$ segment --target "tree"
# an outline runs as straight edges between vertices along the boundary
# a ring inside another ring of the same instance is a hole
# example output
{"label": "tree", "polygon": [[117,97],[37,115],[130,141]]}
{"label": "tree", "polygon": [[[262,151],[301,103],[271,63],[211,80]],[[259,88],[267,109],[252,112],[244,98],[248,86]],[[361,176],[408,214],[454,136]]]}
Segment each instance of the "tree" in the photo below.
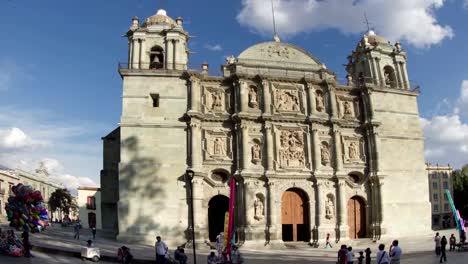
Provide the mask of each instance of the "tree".
{"label": "tree", "polygon": [[468,218],[468,164],[462,167],[462,169],[453,171],[454,196],[454,202],[456,207],[459,211],[463,218]]}
{"label": "tree", "polygon": [[58,189],[52,193],[49,199],[48,203],[50,207],[51,211],[55,212],[59,210],[67,215],[69,214],[72,209],[73,211],[75,206],[76,208],[76,203],[74,203],[73,198],[70,193],[67,189]]}

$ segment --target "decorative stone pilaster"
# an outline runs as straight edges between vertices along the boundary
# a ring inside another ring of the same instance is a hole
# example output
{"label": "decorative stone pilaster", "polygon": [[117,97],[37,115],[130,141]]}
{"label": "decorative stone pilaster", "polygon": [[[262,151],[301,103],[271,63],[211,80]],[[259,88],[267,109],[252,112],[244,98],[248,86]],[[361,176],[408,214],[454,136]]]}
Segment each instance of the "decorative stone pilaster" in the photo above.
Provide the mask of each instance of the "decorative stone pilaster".
{"label": "decorative stone pilaster", "polygon": [[247,123],[243,123],[239,125],[241,129],[242,147],[242,170],[248,170],[250,166],[251,154],[249,144],[249,138],[248,127]]}
{"label": "decorative stone pilaster", "polygon": [[402,73],[403,83],[404,84],[403,88],[408,89],[410,88],[409,80],[408,78],[406,66],[405,62],[401,62],[403,61],[399,62],[400,64],[400,68]]}
{"label": "decorative stone pilaster", "polygon": [[343,169],[343,159],[342,150],[341,133],[336,125],[334,125],[333,131],[334,141],[335,165],[336,174],[339,174]]}
{"label": "decorative stone pilaster", "polygon": [[271,115],[271,99],[270,86],[270,82],[267,80],[262,80],[263,92],[263,97],[264,113],[269,115],[270,113]]}
{"label": "decorative stone pilaster", "polygon": [[374,147],[373,151],[374,163],[374,168],[375,173],[378,173],[380,167],[379,164],[379,158],[380,142],[379,133],[377,132],[375,126],[373,129],[373,137]]}
{"label": "decorative stone pilaster", "polygon": [[149,68],[149,64],[146,64],[145,61],[144,53],[146,49],[145,48],[145,39],[140,39],[139,42],[139,47],[140,45],[139,52],[139,68],[142,69],[147,69]]}
{"label": "decorative stone pilaster", "polygon": [[329,86],[328,87],[328,91],[329,99],[331,107],[331,114],[332,118],[338,118],[338,116],[337,105],[335,92],[333,87]]}
{"label": "decorative stone pilaster", "polygon": [[340,237],[343,238],[348,237],[349,230],[348,223],[347,201],[346,192],[346,183],[344,178],[339,178],[337,184],[338,189],[339,205],[339,223]]}
{"label": "decorative stone pilaster", "polygon": [[380,64],[380,60],[382,60],[378,57],[375,58],[376,64],[376,69],[378,76],[379,80],[379,84],[383,86],[385,86],[385,81],[383,77],[382,76],[382,72]]}
{"label": "decorative stone pilaster", "polygon": [[[322,190],[323,186],[323,182],[319,180],[317,180],[316,185],[316,197],[318,202],[316,205],[316,219],[315,224],[317,229],[319,229],[324,218],[324,214],[323,203],[322,201],[324,201],[323,199]],[[319,237],[320,239],[320,234]]]}
{"label": "decorative stone pilaster", "polygon": [[380,229],[381,235],[386,233],[386,213],[384,201],[386,201],[385,193],[383,190],[384,181],[383,177],[379,177],[378,186],[379,201],[380,221]]}
{"label": "decorative stone pilaster", "polygon": [[173,69],[173,44],[172,39],[167,39],[166,37],[166,69]]}
{"label": "decorative stone pilaster", "polygon": [[267,210],[267,214],[269,222],[268,228],[270,237],[269,239],[270,241],[275,240],[281,240],[281,238],[279,232],[281,229],[281,222],[280,224],[281,218],[281,208],[281,204],[278,200],[278,195],[280,195],[275,192],[275,183],[270,181],[267,185],[268,187],[268,204],[267,208],[270,210]]}
{"label": "decorative stone pilaster", "polygon": [[313,150],[313,167],[315,171],[319,171],[322,165],[321,162],[321,151],[320,142],[318,134],[318,129],[313,127],[312,126],[312,130]]}
{"label": "decorative stone pilaster", "polygon": [[129,38],[128,43],[128,68],[131,69],[132,69],[133,65],[132,66],[133,60],[133,40],[130,40]]}
{"label": "decorative stone pilaster", "polygon": [[207,224],[204,217],[205,213],[203,207],[203,187],[204,183],[203,178],[202,176],[195,176],[192,181],[192,188],[194,216],[195,230],[202,230],[205,226],[206,228]]}
{"label": "decorative stone pilaster", "polygon": [[202,155],[201,140],[202,142],[201,133],[201,128],[200,123],[192,121],[190,124],[191,134],[191,147],[190,151],[191,155],[192,168],[194,171],[198,171],[201,169],[202,163]]}
{"label": "decorative stone pilaster", "polygon": [[264,131],[266,140],[267,156],[266,154],[267,162],[267,171],[273,171],[274,169],[274,141],[273,137],[272,124],[268,122],[266,123],[265,124]]}
{"label": "decorative stone pilaster", "polygon": [[248,85],[246,81],[240,81],[239,91],[240,107],[239,111],[242,112],[246,112],[248,109]]}
{"label": "decorative stone pilaster", "polygon": [[316,104],[316,95],[315,86],[311,84],[307,84],[308,88],[309,98],[308,96],[309,102],[309,115],[313,115],[317,113]]}
{"label": "decorative stone pilaster", "polygon": [[133,57],[132,64],[132,68],[135,69],[139,69],[139,63],[140,65],[139,58],[140,50],[139,39],[133,39],[133,52],[132,59]]}
{"label": "decorative stone pilaster", "polygon": [[397,79],[398,87],[402,89],[404,88],[403,84],[402,77],[401,69],[399,65],[399,61],[395,60],[394,63],[394,67],[396,74]]}
{"label": "decorative stone pilaster", "polygon": [[189,110],[196,112],[200,112],[201,88],[200,84],[200,80],[196,78],[192,77],[190,79],[191,84],[190,88],[191,86],[191,109]]}

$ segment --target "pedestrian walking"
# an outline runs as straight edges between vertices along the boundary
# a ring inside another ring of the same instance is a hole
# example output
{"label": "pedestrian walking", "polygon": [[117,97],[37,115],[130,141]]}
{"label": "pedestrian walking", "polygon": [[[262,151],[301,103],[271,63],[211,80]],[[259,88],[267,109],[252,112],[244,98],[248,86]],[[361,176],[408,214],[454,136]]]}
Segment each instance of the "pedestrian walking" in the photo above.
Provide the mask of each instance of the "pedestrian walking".
{"label": "pedestrian walking", "polygon": [[218,262],[218,257],[216,256],[214,251],[211,251],[209,256],[207,258],[207,264],[217,264]]}
{"label": "pedestrian walking", "polygon": [[330,235],[331,234],[327,233],[326,238],[326,243],[325,247],[326,249],[329,245],[331,249],[332,247],[332,246],[330,242]]}
{"label": "pedestrian walking", "polygon": [[380,250],[377,253],[376,260],[377,258],[377,264],[389,264],[390,258],[389,260],[389,255],[387,253],[384,249],[385,249],[385,245],[384,244],[380,244],[378,248]]}
{"label": "pedestrian walking", "polygon": [[93,238],[94,240],[96,235],[96,231],[97,231],[95,226],[92,226],[91,230],[92,232]]}
{"label": "pedestrian walking", "polygon": [[163,242],[160,236],[157,236],[156,239],[157,240],[155,244],[156,258],[156,264],[165,264],[166,262],[166,257],[165,257],[168,250],[168,249],[167,245]]}
{"label": "pedestrian walking", "polygon": [[441,264],[443,259],[445,263],[447,260],[446,254],[446,250],[447,240],[445,236],[443,236],[440,242],[441,246],[440,251],[441,255],[440,258],[440,262]]}
{"label": "pedestrian walking", "polygon": [[372,253],[370,249],[371,248],[366,248],[365,252],[366,254],[365,261],[366,259],[366,264],[371,264],[371,253]]}
{"label": "pedestrian walking", "polygon": [[400,260],[402,253],[401,246],[400,248],[398,240],[394,240],[389,251],[390,257],[390,263],[393,264],[400,264]]}
{"label": "pedestrian walking", "polygon": [[243,257],[238,248],[236,245],[233,245],[232,247],[231,260],[232,264],[242,264],[244,261]]}
{"label": "pedestrian walking", "polygon": [[338,259],[337,264],[347,264],[347,256],[348,250],[346,246],[347,245],[341,245],[341,247],[339,251],[338,252]]}
{"label": "pedestrian walking", "polygon": [[352,247],[348,247],[347,250],[348,250],[347,255],[347,263],[349,264],[353,264],[354,260],[354,252],[352,251]]}
{"label": "pedestrian walking", "polygon": [[441,252],[440,253],[441,249],[441,239],[438,232],[437,231],[435,238],[434,236],[435,247],[435,251],[437,256],[439,256]]}
{"label": "pedestrian walking", "polygon": [[451,234],[450,238],[449,239],[450,246],[449,251],[455,251],[456,243],[456,236],[455,238],[454,234]]}
{"label": "pedestrian walking", "polygon": [[364,256],[363,254],[365,253],[362,251],[360,251],[359,254],[358,260],[358,264],[363,264]]}
{"label": "pedestrian walking", "polygon": [[79,240],[80,232],[80,227],[79,223],[76,223],[74,226],[74,239]]}

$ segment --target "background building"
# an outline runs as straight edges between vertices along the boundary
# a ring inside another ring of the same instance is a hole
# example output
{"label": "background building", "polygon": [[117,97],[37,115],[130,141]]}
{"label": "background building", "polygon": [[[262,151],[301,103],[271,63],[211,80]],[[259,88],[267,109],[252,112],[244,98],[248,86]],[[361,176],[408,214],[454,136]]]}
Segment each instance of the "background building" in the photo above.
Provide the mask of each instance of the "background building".
{"label": "background building", "polygon": [[[119,72],[123,80],[122,113],[119,127],[104,138],[104,166],[101,179],[106,210],[102,221],[118,225],[118,239],[154,242],[155,234],[162,235],[170,244],[180,244],[189,239],[190,229],[195,228],[197,239],[214,241],[217,234],[223,230],[224,212],[228,210],[229,179],[237,179],[235,223],[237,238],[242,242],[274,245],[289,241],[315,242],[330,233],[334,239],[392,237],[430,232],[430,208],[428,182],[424,159],[424,143],[417,104],[418,90],[410,83],[406,67],[407,56],[399,42],[394,45],[371,30],[363,36],[348,59],[346,81],[342,82],[318,60],[302,48],[282,42],[275,36],[274,41],[259,43],[247,48],[237,56],[228,56],[220,77],[209,75],[208,64],[202,65],[202,72],[188,69],[188,32],[184,30],[182,18],[173,19],[162,9],[142,23],[135,17],[128,33],[128,62],[120,65]],[[188,191],[185,177],[187,168],[193,171],[193,192]],[[193,194],[194,227],[189,220],[189,193]]]}
{"label": "background building", "polygon": [[0,218],[5,218],[6,214],[5,209],[5,205],[11,193],[11,187],[15,185],[19,182],[19,178],[15,172],[15,171],[8,168],[0,165]]}
{"label": "background building", "polygon": [[88,187],[78,187],[78,200],[79,214],[79,218],[83,227],[87,228],[96,227],[96,229],[102,229],[101,208],[101,192],[100,188]]}
{"label": "background building", "polygon": [[451,206],[445,192],[446,188],[450,191],[453,200],[453,186],[452,169],[450,165],[446,166],[432,165],[428,162],[426,168],[428,176],[429,182],[429,190],[430,198],[432,206],[432,225],[433,229],[451,228],[455,226],[454,218]]}

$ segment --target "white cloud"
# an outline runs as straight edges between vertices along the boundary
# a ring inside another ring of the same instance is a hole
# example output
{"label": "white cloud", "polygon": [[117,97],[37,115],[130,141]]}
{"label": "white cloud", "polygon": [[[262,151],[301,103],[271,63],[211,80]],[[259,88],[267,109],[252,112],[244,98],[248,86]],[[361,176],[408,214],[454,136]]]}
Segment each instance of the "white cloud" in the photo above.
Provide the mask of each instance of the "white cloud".
{"label": "white cloud", "polygon": [[209,50],[214,51],[222,51],[223,49],[221,45],[219,44],[210,45],[212,44],[206,44],[204,47]]}
{"label": "white cloud", "polygon": [[[360,0],[354,1],[332,0],[274,0],[277,29],[280,36],[292,36],[300,33],[330,28],[339,30],[344,33],[359,33],[364,30],[363,17],[365,12],[377,33],[386,37],[391,41],[404,40],[417,47],[427,47],[439,43],[446,38],[452,38],[454,34],[451,27],[440,25],[435,16],[435,11],[443,6],[446,0]],[[239,23],[250,28],[255,32],[262,34],[271,34],[273,30],[270,0],[242,0],[242,8],[237,17]]]}
{"label": "white cloud", "polygon": [[463,80],[461,87],[460,96],[457,102],[453,108],[453,112],[445,115],[436,115],[429,119],[422,118],[421,122],[425,137],[425,154],[427,162],[443,164],[449,163],[458,168],[468,163],[468,124],[461,114],[468,109],[468,101],[465,101],[464,97],[464,93],[468,93],[468,82]]}
{"label": "white cloud", "polygon": [[468,10],[468,0],[464,0],[464,8],[467,8]]}
{"label": "white cloud", "polygon": [[12,127],[14,128],[4,129],[6,130],[0,130],[0,147],[10,149],[18,149],[30,146],[33,146],[32,139],[28,136],[20,129],[16,127]]}

